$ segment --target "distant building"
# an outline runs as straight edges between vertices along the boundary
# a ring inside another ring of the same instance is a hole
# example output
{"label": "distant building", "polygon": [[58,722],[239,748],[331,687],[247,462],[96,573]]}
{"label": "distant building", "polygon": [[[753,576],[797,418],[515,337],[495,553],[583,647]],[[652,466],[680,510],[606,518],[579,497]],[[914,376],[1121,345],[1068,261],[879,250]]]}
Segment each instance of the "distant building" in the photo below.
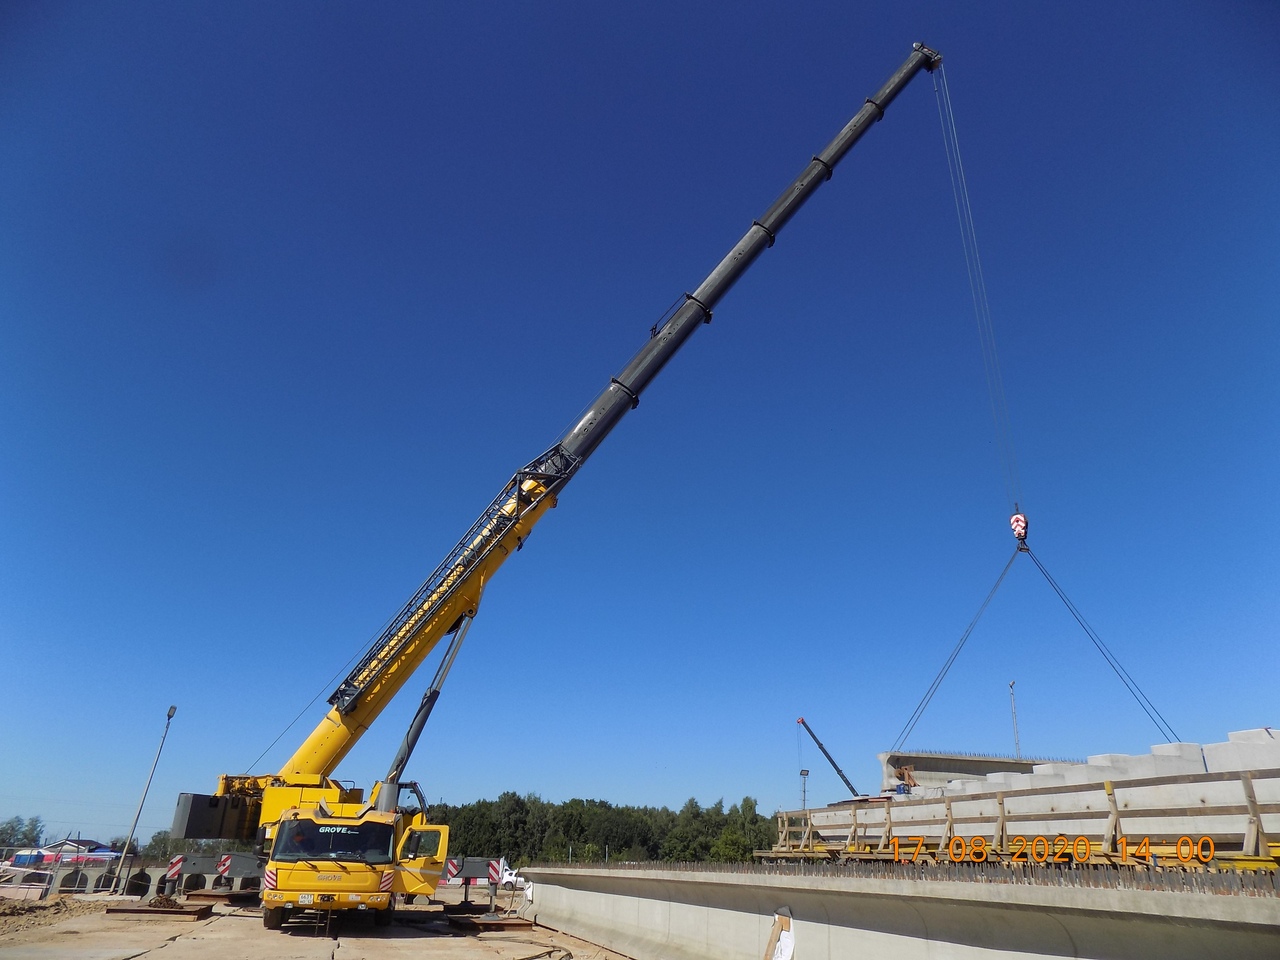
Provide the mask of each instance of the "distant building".
{"label": "distant building", "polygon": [[21,849],[15,852],[11,861],[14,867],[23,866],[30,867],[54,863],[99,862],[117,858],[120,854],[98,841],[79,838],[68,838],[41,847]]}
{"label": "distant building", "polygon": [[98,851],[111,852],[110,847],[98,841],[78,838],[68,838],[43,846],[43,851],[57,855],[61,855],[65,860],[79,855]]}

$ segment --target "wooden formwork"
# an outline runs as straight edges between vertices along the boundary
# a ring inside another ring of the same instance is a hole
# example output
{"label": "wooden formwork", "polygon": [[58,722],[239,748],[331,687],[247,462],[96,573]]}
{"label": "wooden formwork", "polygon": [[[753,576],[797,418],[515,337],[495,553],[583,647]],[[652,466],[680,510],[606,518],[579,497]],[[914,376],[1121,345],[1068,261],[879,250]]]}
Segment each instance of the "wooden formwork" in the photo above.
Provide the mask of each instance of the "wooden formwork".
{"label": "wooden formwork", "polygon": [[1280,769],[1153,777],[1014,790],[1009,789],[898,799],[891,797],[863,798],[836,806],[778,813],[777,840],[772,850],[756,852],[757,858],[777,860],[917,860],[922,857],[942,862],[982,862],[986,860],[1037,863],[1142,863],[1199,867],[1211,864],[1248,869],[1276,869],[1280,864]]}

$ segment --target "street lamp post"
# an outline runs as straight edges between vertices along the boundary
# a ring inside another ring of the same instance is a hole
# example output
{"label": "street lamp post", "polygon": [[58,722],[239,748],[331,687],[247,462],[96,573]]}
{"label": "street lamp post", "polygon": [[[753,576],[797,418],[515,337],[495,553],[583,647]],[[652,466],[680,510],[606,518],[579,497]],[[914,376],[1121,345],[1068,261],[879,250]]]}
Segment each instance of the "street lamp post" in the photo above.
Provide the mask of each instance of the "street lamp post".
{"label": "street lamp post", "polygon": [[[171,705],[167,713],[166,722],[160,743],[151,768],[136,812],[121,854],[121,869],[117,870],[115,882],[112,887],[112,894],[118,892],[122,870],[125,859],[128,855],[143,808],[164,744],[170,724],[176,712],[176,705]],[[127,876],[125,886],[127,890]]]}

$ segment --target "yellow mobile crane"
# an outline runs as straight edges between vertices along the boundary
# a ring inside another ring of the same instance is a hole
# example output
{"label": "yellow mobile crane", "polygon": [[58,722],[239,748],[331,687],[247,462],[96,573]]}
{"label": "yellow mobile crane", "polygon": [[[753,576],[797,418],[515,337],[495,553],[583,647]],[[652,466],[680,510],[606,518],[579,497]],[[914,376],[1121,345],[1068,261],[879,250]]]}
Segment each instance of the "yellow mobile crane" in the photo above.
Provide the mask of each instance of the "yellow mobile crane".
{"label": "yellow mobile crane", "polygon": [[[450,663],[491,577],[511,554],[520,550],[538,520],[556,504],[559,493],[695,329],[711,320],[713,308],[783,227],[916,74],[937,68],[941,55],[917,43],[908,58],[737,243],[679,308],[651,333],[650,339],[598,396],[581,420],[548,450],[517,472],[408,602],[329,698],[330,711],[276,774],[223,774],[213,795],[181,794],[172,833],[176,837],[249,841],[257,836],[267,855],[263,886],[264,925],[277,928],[291,910],[374,910],[376,919],[389,923],[396,894],[433,894],[447,853],[448,827],[427,824],[420,790],[398,780],[439,691],[438,682],[427,693],[386,779],[376,784],[369,795],[331,779],[338,764],[442,639],[453,638],[444,662]],[[417,793],[418,808],[399,806],[402,788]]]}

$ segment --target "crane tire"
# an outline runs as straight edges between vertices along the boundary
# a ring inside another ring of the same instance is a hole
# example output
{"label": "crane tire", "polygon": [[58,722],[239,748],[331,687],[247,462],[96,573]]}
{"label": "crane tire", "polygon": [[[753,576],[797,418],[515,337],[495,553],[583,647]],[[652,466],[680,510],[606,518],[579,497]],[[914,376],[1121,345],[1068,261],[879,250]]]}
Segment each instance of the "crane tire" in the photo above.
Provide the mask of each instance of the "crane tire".
{"label": "crane tire", "polygon": [[273,930],[281,928],[284,920],[284,908],[263,908],[263,924],[264,928]]}

